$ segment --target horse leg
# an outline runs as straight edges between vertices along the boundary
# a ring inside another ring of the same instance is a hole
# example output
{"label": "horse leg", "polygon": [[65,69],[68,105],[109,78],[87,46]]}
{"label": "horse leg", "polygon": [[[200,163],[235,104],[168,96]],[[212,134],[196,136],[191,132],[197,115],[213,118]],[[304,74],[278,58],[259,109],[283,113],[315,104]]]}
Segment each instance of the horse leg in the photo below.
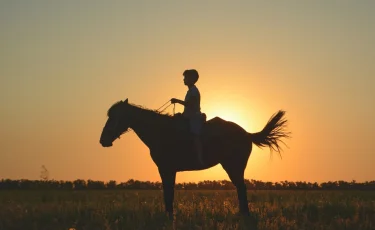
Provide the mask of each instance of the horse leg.
{"label": "horse leg", "polygon": [[175,171],[171,171],[160,169],[159,168],[159,173],[161,177],[162,182],[164,199],[165,205],[165,209],[167,213],[168,213],[170,218],[173,217],[173,208],[174,192],[175,180],[176,176],[176,172]]}
{"label": "horse leg", "polygon": [[234,164],[233,166],[223,165],[224,170],[226,171],[229,177],[232,182],[236,187],[238,196],[240,213],[245,214],[249,214],[248,202],[247,197],[247,190],[246,186],[244,182],[244,169],[241,168],[243,167],[236,167]]}

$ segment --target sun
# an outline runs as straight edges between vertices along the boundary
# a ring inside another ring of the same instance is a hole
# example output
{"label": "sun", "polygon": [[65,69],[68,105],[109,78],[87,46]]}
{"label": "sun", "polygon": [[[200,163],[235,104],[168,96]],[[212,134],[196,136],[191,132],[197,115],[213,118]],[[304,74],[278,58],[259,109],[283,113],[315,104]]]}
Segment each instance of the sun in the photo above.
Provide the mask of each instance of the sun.
{"label": "sun", "polygon": [[230,109],[218,109],[214,111],[215,114],[221,118],[228,121],[243,123],[244,121],[241,117],[240,113],[238,111]]}
{"label": "sun", "polygon": [[264,118],[262,118],[264,109],[254,100],[250,100],[244,95],[238,93],[234,93],[227,90],[216,89],[211,91],[207,91],[201,105],[202,110],[207,116],[207,120],[211,119],[215,117],[219,117],[225,120],[233,122],[240,126],[248,132],[254,132],[262,128],[262,124],[264,123],[263,119],[260,125],[259,121]]}
{"label": "sun", "polygon": [[249,115],[247,111],[246,111],[242,108],[234,106],[235,105],[231,105],[229,106],[223,106],[219,108],[217,107],[208,107],[207,110],[207,119],[210,119],[214,117],[219,117],[225,120],[233,122],[239,125],[245,129],[248,130],[252,129],[251,128],[251,124],[250,119],[252,118],[247,115]]}

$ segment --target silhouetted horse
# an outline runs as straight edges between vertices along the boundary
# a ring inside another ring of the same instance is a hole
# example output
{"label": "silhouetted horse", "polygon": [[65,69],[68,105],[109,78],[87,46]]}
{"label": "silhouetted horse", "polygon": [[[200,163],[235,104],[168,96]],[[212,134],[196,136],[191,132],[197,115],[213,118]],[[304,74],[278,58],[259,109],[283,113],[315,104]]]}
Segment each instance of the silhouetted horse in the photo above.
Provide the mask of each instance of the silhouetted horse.
{"label": "silhouetted horse", "polygon": [[237,124],[216,117],[204,123],[202,131],[203,160],[206,165],[202,166],[198,163],[198,157],[192,150],[192,139],[189,133],[189,127],[187,122],[183,122],[182,116],[171,116],[128,103],[128,98],[124,101],[120,101],[112,105],[108,111],[108,119],[104,127],[100,138],[100,142],[103,147],[110,147],[115,139],[119,138],[126,131],[131,128],[148,147],[152,158],[158,168],[161,177],[163,188],[165,206],[166,210],[169,214],[173,213],[174,188],[175,182],[176,172],[183,171],[203,170],[214,166],[220,163],[237,189],[240,211],[242,213],[249,213],[246,188],[244,181],[244,173],[252,148],[252,142],[259,147],[268,146],[271,150],[274,149],[280,154],[280,147],[278,141],[282,142],[281,138],[289,137],[289,133],[285,131],[287,121],[283,117],[286,112],[280,111],[272,116],[262,131],[257,133],[252,134],[247,132]]}

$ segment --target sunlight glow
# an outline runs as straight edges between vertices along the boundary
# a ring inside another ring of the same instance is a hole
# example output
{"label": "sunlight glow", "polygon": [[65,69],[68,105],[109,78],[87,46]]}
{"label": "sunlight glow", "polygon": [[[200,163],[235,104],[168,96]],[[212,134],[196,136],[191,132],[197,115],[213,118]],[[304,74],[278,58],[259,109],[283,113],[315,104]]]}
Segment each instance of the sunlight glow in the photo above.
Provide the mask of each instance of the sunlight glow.
{"label": "sunlight glow", "polygon": [[236,105],[223,103],[220,107],[208,107],[207,110],[207,119],[210,119],[217,116],[225,120],[233,122],[239,125],[243,128],[248,131],[250,131],[252,127],[249,125],[255,121],[250,122],[251,117],[247,116],[250,114],[243,109],[237,106]]}

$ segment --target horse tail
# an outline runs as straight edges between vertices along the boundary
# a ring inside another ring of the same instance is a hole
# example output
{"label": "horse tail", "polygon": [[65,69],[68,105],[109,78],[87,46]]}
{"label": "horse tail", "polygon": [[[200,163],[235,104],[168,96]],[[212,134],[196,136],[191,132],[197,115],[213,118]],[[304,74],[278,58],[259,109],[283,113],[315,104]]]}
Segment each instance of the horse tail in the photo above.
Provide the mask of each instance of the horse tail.
{"label": "horse tail", "polygon": [[284,116],[286,111],[279,110],[276,114],[273,114],[261,132],[253,133],[255,134],[249,133],[250,140],[257,146],[261,148],[266,146],[270,148],[270,151],[275,150],[281,157],[281,153],[282,147],[281,149],[279,141],[285,145],[287,145],[280,139],[285,138],[290,138],[290,132],[286,132],[287,121]]}

